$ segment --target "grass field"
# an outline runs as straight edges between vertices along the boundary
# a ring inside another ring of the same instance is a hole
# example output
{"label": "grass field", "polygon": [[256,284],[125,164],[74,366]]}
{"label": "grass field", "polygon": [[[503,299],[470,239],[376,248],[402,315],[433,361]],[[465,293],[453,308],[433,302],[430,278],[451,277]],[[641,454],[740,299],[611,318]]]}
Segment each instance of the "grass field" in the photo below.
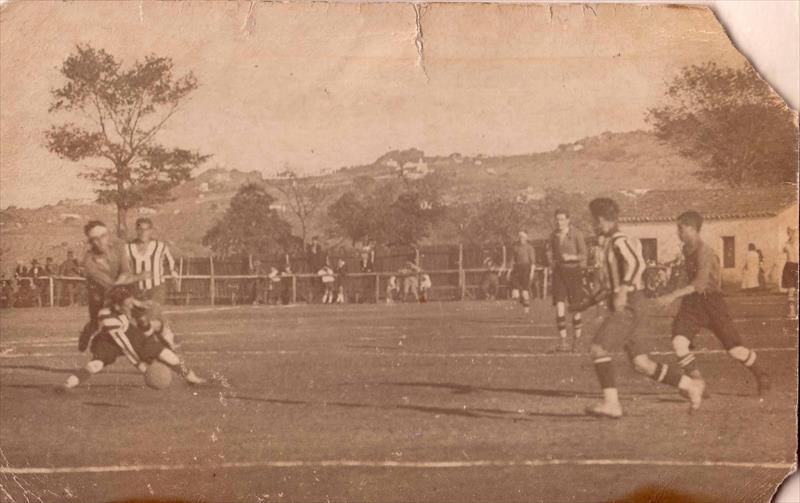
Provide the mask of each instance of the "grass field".
{"label": "grass field", "polygon": [[[161,500],[270,502],[281,501],[540,501],[544,502],[677,501],[676,490],[691,501],[748,502],[767,501],[796,460],[797,324],[781,318],[785,307],[778,297],[731,298],[737,325],[771,372],[774,391],[761,402],[749,373],[730,360],[710,333],[698,338],[698,357],[712,395],[697,414],[688,415],[688,403],[671,390],[635,374],[619,354],[618,379],[626,416],[619,421],[588,418],[583,407],[601,397],[586,349],[596,322],[589,321],[577,354],[549,354],[556,341],[552,308],[541,301],[528,316],[508,301],[390,305],[205,308],[175,309],[170,315],[188,362],[202,374],[218,376],[219,385],[195,390],[176,380],[167,391],[152,391],[123,359],[74,394],[58,395],[51,390],[86,359],[75,348],[75,335],[86,313],[76,308],[9,310],[0,312],[0,500],[17,502]],[[647,342],[661,361],[671,362],[668,315],[651,307]]]}

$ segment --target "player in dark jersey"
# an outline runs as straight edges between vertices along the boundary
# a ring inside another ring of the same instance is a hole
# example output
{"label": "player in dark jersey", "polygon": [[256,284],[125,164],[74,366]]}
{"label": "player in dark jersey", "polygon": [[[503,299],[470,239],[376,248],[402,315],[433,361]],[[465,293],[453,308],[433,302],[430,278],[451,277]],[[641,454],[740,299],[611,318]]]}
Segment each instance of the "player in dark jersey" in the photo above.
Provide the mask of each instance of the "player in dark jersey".
{"label": "player in dark jersey", "polygon": [[511,262],[509,266],[509,278],[512,299],[517,300],[523,305],[525,313],[528,313],[530,309],[530,287],[533,276],[536,261],[534,248],[528,242],[528,236],[526,232],[520,230],[519,235],[519,240],[512,247],[511,252]]}
{"label": "player in dark jersey", "polygon": [[114,286],[131,284],[150,278],[150,273],[132,274],[127,253],[123,245],[111,244],[107,227],[102,221],[93,220],[84,225],[84,232],[89,244],[89,250],[85,253],[82,266],[87,282],[88,308],[90,320],[84,327],[80,334],[78,347],[81,352],[85,351],[92,337],[98,333],[98,314],[105,304],[106,292]]}
{"label": "player in dark jersey", "polygon": [[574,351],[577,340],[581,337],[582,325],[582,316],[580,311],[572,311],[572,322],[574,334],[572,345],[568,344],[566,307],[578,305],[584,301],[583,270],[586,264],[587,256],[587,248],[583,234],[577,229],[570,225],[570,215],[566,210],[558,209],[555,213],[556,229],[551,236],[550,248],[551,252],[551,263],[553,267],[552,286],[553,302],[556,308],[556,318],[560,341],[556,351],[563,352]]}
{"label": "player in dark jersey", "polygon": [[642,274],[644,267],[640,242],[620,231],[618,227],[618,206],[612,199],[600,198],[591,201],[589,206],[596,232],[606,237],[603,264],[606,269],[607,290],[609,294],[609,313],[594,336],[590,351],[599,382],[603,390],[604,400],[585,409],[587,414],[601,417],[618,418],[622,416],[622,409],[619,401],[611,353],[621,346],[626,352],[635,369],[653,380],[679,388],[688,394],[693,409],[699,408],[705,386],[702,380],[694,380],[681,373],[679,369],[653,361],[638,340],[641,328]]}
{"label": "player in dark jersey", "polygon": [[677,229],[679,237],[684,245],[685,267],[689,282],[687,286],[659,298],[659,303],[667,307],[680,298],[681,303],[672,325],[672,344],[680,365],[688,376],[702,383],[702,377],[698,369],[695,356],[691,351],[693,339],[702,328],[708,328],[722,344],[728,354],[752,372],[756,379],[759,393],[763,395],[770,387],[766,373],[758,363],[756,352],[744,345],[730,315],[725,301],[721,293],[721,284],[720,261],[714,250],[702,241],[700,235],[703,219],[701,215],[694,211],[687,211],[677,218]]}
{"label": "player in dark jersey", "polygon": [[101,308],[98,313],[99,333],[92,339],[90,347],[91,359],[83,368],[68,377],[65,383],[56,390],[62,391],[71,390],[85,382],[104,368],[114,363],[118,357],[124,356],[143,374],[151,362],[158,360],[170,367],[188,383],[194,385],[205,384],[206,380],[197,376],[193,371],[187,368],[182,358],[164,344],[158,334],[162,327],[158,320],[149,320],[142,310],[137,312],[135,300],[131,292],[126,287],[114,287],[107,292],[107,300],[109,307]]}

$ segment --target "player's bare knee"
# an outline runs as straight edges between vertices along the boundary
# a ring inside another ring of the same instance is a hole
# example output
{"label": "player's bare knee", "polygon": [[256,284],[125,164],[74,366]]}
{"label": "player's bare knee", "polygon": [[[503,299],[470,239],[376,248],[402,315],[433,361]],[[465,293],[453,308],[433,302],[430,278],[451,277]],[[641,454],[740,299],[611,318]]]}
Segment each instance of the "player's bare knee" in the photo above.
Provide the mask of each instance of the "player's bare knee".
{"label": "player's bare knee", "polygon": [[682,335],[675,335],[672,339],[672,345],[673,349],[678,357],[682,357],[690,353],[691,341],[686,337]]}
{"label": "player's bare knee", "polygon": [[590,356],[594,359],[601,358],[609,356],[609,352],[602,346],[597,344],[592,344],[590,347]]}
{"label": "player's bare knee", "polygon": [[732,348],[728,349],[728,354],[733,358],[738,361],[743,362],[747,360],[750,355],[750,351],[748,348],[741,346],[737,346]]}
{"label": "player's bare knee", "polygon": [[648,376],[653,374],[656,365],[654,361],[650,359],[649,355],[643,354],[635,355],[631,358],[631,361],[635,370],[640,373]]}
{"label": "player's bare knee", "polygon": [[91,360],[86,364],[85,369],[91,374],[95,374],[101,371],[104,367],[104,363],[99,360]]}
{"label": "player's bare knee", "polygon": [[168,365],[173,366],[177,365],[181,362],[179,358],[172,350],[165,348],[159,353],[158,360],[159,360]]}

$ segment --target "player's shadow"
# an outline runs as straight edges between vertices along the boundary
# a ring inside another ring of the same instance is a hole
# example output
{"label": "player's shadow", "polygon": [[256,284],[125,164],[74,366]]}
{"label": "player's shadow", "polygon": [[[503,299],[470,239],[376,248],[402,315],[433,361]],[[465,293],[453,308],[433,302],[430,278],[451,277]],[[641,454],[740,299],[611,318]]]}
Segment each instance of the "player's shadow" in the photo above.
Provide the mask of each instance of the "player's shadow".
{"label": "player's shadow", "polygon": [[465,394],[474,393],[479,391],[498,392],[506,392],[545,397],[564,398],[584,397],[589,398],[596,398],[602,395],[598,392],[592,392],[572,390],[533,388],[490,387],[466,385],[455,383],[415,382],[382,382],[377,384],[383,385],[403,387],[419,387],[449,389],[453,394]]}
{"label": "player's shadow", "polygon": [[[0,365],[0,369],[27,370],[31,370],[50,373],[61,374],[70,374],[75,372],[76,368],[61,368],[42,365]],[[133,370],[109,369],[104,371],[105,374],[122,374],[139,375],[139,372]]]}
{"label": "player's shadow", "polygon": [[592,419],[584,414],[539,412],[523,412],[492,408],[468,408],[464,407],[458,408],[407,404],[375,404],[339,401],[315,402],[304,400],[281,399],[265,397],[259,397],[236,394],[226,395],[225,399],[257,402],[286,405],[320,405],[324,407],[338,407],[356,409],[401,410],[406,410],[431,414],[435,416],[454,416],[477,419],[493,419],[517,421],[533,421],[535,417],[569,418]]}

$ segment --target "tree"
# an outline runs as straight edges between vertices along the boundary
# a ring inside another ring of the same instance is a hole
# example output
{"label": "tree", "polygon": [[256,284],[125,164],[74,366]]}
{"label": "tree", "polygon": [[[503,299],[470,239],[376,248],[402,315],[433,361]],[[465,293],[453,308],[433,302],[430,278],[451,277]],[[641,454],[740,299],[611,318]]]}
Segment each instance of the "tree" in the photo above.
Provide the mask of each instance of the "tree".
{"label": "tree", "polygon": [[668,87],[665,94],[668,100],[666,105],[649,109],[646,119],[654,128],[658,137],[676,147],[682,155],[699,160],[702,166],[701,179],[722,181],[733,186],[746,184],[763,185],[784,182],[797,182],[798,128],[795,116],[749,66],[737,69],[717,66],[714,62],[684,68]]}
{"label": "tree", "polygon": [[332,204],[328,208],[328,214],[335,224],[341,236],[349,238],[353,246],[368,239],[373,229],[373,218],[365,202],[361,200],[357,194],[349,190],[343,194]]}
{"label": "tree", "polygon": [[280,252],[287,253],[295,250],[299,245],[298,240],[291,232],[291,225],[281,217],[272,207],[276,200],[258,184],[250,183],[240,187],[223,216],[204,236],[203,245],[211,247],[214,253],[224,256],[236,255],[263,254],[272,255]]}
{"label": "tree", "polygon": [[535,222],[535,212],[533,207],[529,204],[515,200],[512,198],[495,195],[490,195],[483,199],[478,205],[476,210],[464,227],[464,234],[468,241],[475,243],[481,243],[498,242],[508,244],[514,241],[521,230],[528,230]]}
{"label": "tree", "polygon": [[287,168],[278,174],[276,179],[267,181],[268,185],[280,193],[292,213],[297,219],[300,226],[302,245],[306,246],[308,230],[312,217],[326,200],[327,192],[321,184],[309,177],[301,177],[292,168]]}
{"label": "tree", "polygon": [[77,114],[82,124],[70,122],[52,126],[45,134],[46,147],[61,158],[76,162],[88,159],[100,160],[102,165],[91,167],[80,175],[96,185],[97,201],[102,204],[113,204],[117,207],[118,233],[124,238],[127,228],[127,211],[136,207],[159,204],[169,200],[169,190],[191,176],[191,172],[211,156],[180,148],[167,148],[154,141],[157,135],[192,91],[197,88],[197,80],[191,72],[179,78],[173,76],[173,61],[169,58],[150,55],[125,70],[119,61],[102,49],[98,50],[88,45],[78,45],[75,52],[67,57],[59,70],[66,81],[62,87],[52,90],[51,113],[68,112]]}

